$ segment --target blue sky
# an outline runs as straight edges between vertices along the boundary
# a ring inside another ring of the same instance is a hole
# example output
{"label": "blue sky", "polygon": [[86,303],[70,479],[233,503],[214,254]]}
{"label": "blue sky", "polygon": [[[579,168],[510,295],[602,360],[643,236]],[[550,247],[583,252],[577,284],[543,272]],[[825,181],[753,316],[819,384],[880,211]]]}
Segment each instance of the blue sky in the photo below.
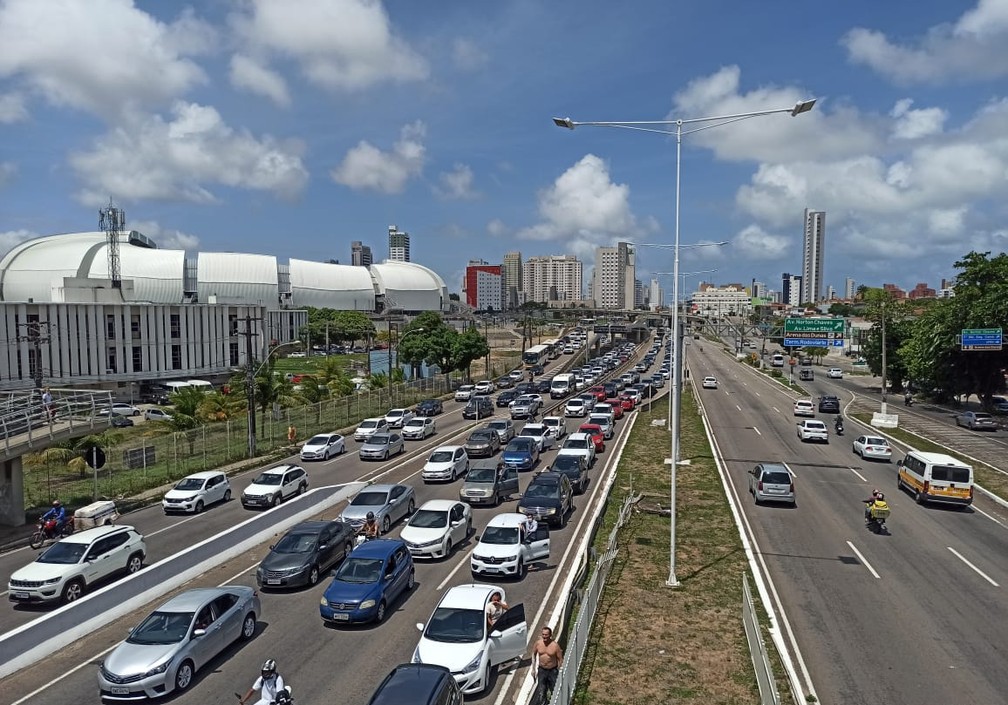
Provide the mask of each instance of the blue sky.
{"label": "blue sky", "polygon": [[[126,210],[128,224],[167,246],[349,262],[350,240],[364,240],[379,259],[387,256],[387,226],[393,223],[412,234],[413,260],[437,270],[456,291],[469,258],[498,262],[512,248],[530,255],[574,253],[584,259],[586,281],[594,246],[618,241],[673,242],[675,144],[664,136],[601,128],[557,129],[550,117],[608,121],[690,118],[784,107],[808,96],[820,99],[811,114],[756,118],[686,137],[682,162],[681,243],[727,240],[727,247],[683,250],[681,271],[718,269],[704,278],[719,283],[761,281],[779,289],[781,271],[800,272],[802,211],[806,207],[827,211],[825,282],[842,290],[845,276],[869,285],[930,283],[953,274],[953,263],[971,249],[1003,252],[1008,234],[1008,0],[794,2],[529,0],[495,2],[391,0],[212,0],[190,5],[162,0],[0,0],[0,251],[36,235],[97,229],[97,209],[111,197]],[[673,269],[670,251],[640,249],[638,277]]]}

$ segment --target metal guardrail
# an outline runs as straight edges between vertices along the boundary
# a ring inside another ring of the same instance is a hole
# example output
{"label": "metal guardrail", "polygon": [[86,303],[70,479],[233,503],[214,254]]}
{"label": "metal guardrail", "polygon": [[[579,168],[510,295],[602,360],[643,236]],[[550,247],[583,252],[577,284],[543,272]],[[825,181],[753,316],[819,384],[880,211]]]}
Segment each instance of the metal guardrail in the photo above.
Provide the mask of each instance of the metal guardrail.
{"label": "metal guardrail", "polygon": [[52,400],[47,406],[43,401],[42,392],[37,389],[27,391],[6,393],[0,400],[0,439],[5,453],[10,453],[11,449],[23,445],[30,447],[37,443],[52,439],[59,435],[81,428],[102,429],[109,427],[112,395],[109,391],[63,389],[50,389]]}
{"label": "metal guardrail", "polygon": [[781,705],[780,695],[776,685],[768,652],[761,634],[758,618],[747,575],[743,575],[742,619],[760,694],[760,705]]}

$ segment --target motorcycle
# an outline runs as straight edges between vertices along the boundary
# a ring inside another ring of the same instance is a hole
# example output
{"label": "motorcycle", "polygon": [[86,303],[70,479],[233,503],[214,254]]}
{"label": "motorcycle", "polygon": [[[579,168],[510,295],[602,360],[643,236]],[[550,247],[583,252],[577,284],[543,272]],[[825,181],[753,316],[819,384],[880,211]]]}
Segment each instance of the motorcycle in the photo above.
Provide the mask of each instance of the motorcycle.
{"label": "motorcycle", "polygon": [[841,419],[838,416],[834,425],[835,431],[838,436],[842,436],[844,433],[844,425]]}
{"label": "motorcycle", "polygon": [[[290,686],[285,686],[276,693],[274,701],[273,699],[270,705],[293,705],[292,690]],[[238,693],[234,693],[240,704],[243,697]]]}
{"label": "motorcycle", "polygon": [[876,534],[888,533],[886,526],[886,521],[890,514],[890,510],[886,502],[874,500],[864,500],[865,506],[865,524],[868,529]]}
{"label": "motorcycle", "polygon": [[912,407],[914,402],[913,403],[913,399],[911,395],[906,395],[904,398],[904,405],[908,407]]}
{"label": "motorcycle", "polygon": [[354,548],[358,547],[370,540],[377,538],[363,533],[358,533],[355,539]]}
{"label": "motorcycle", "polygon": [[37,549],[43,546],[46,541],[50,540],[54,541],[71,535],[74,530],[73,519],[68,519],[61,526],[56,519],[52,519],[44,520],[40,519],[35,532],[31,536],[29,540],[29,544],[33,549]]}

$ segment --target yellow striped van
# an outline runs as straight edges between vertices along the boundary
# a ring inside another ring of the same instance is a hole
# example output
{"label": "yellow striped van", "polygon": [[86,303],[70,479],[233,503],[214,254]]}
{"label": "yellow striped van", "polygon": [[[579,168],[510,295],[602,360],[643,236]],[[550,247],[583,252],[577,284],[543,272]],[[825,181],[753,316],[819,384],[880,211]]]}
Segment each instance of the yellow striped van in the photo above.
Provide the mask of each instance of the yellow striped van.
{"label": "yellow striped van", "polygon": [[974,492],[973,484],[974,480],[972,467],[946,454],[910,450],[898,464],[897,488],[905,488],[914,496],[916,503],[935,502],[966,506],[972,504]]}

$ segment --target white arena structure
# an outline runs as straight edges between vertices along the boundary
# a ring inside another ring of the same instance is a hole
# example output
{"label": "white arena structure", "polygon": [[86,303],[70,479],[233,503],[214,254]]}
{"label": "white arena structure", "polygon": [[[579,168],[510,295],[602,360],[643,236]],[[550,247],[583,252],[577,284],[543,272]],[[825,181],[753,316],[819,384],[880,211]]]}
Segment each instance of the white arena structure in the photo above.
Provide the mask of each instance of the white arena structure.
{"label": "white arena structure", "polygon": [[138,382],[176,378],[221,377],[248,363],[246,327],[253,332],[253,357],[261,360],[272,346],[295,339],[307,318],[307,307],[362,311],[369,314],[406,314],[445,310],[449,305],[446,284],[434,271],[414,263],[388,261],[364,267],[292,259],[282,264],[275,256],[243,253],[203,252],[188,256],[184,250],[160,249],[153,240],[134,230],[119,235],[119,285],[114,285],[110,275],[107,233],[98,231],[48,236],[20,243],[0,259],[0,317],[6,348],[0,345],[0,390],[32,387],[41,378],[54,386],[95,386],[113,389],[121,397]]}

